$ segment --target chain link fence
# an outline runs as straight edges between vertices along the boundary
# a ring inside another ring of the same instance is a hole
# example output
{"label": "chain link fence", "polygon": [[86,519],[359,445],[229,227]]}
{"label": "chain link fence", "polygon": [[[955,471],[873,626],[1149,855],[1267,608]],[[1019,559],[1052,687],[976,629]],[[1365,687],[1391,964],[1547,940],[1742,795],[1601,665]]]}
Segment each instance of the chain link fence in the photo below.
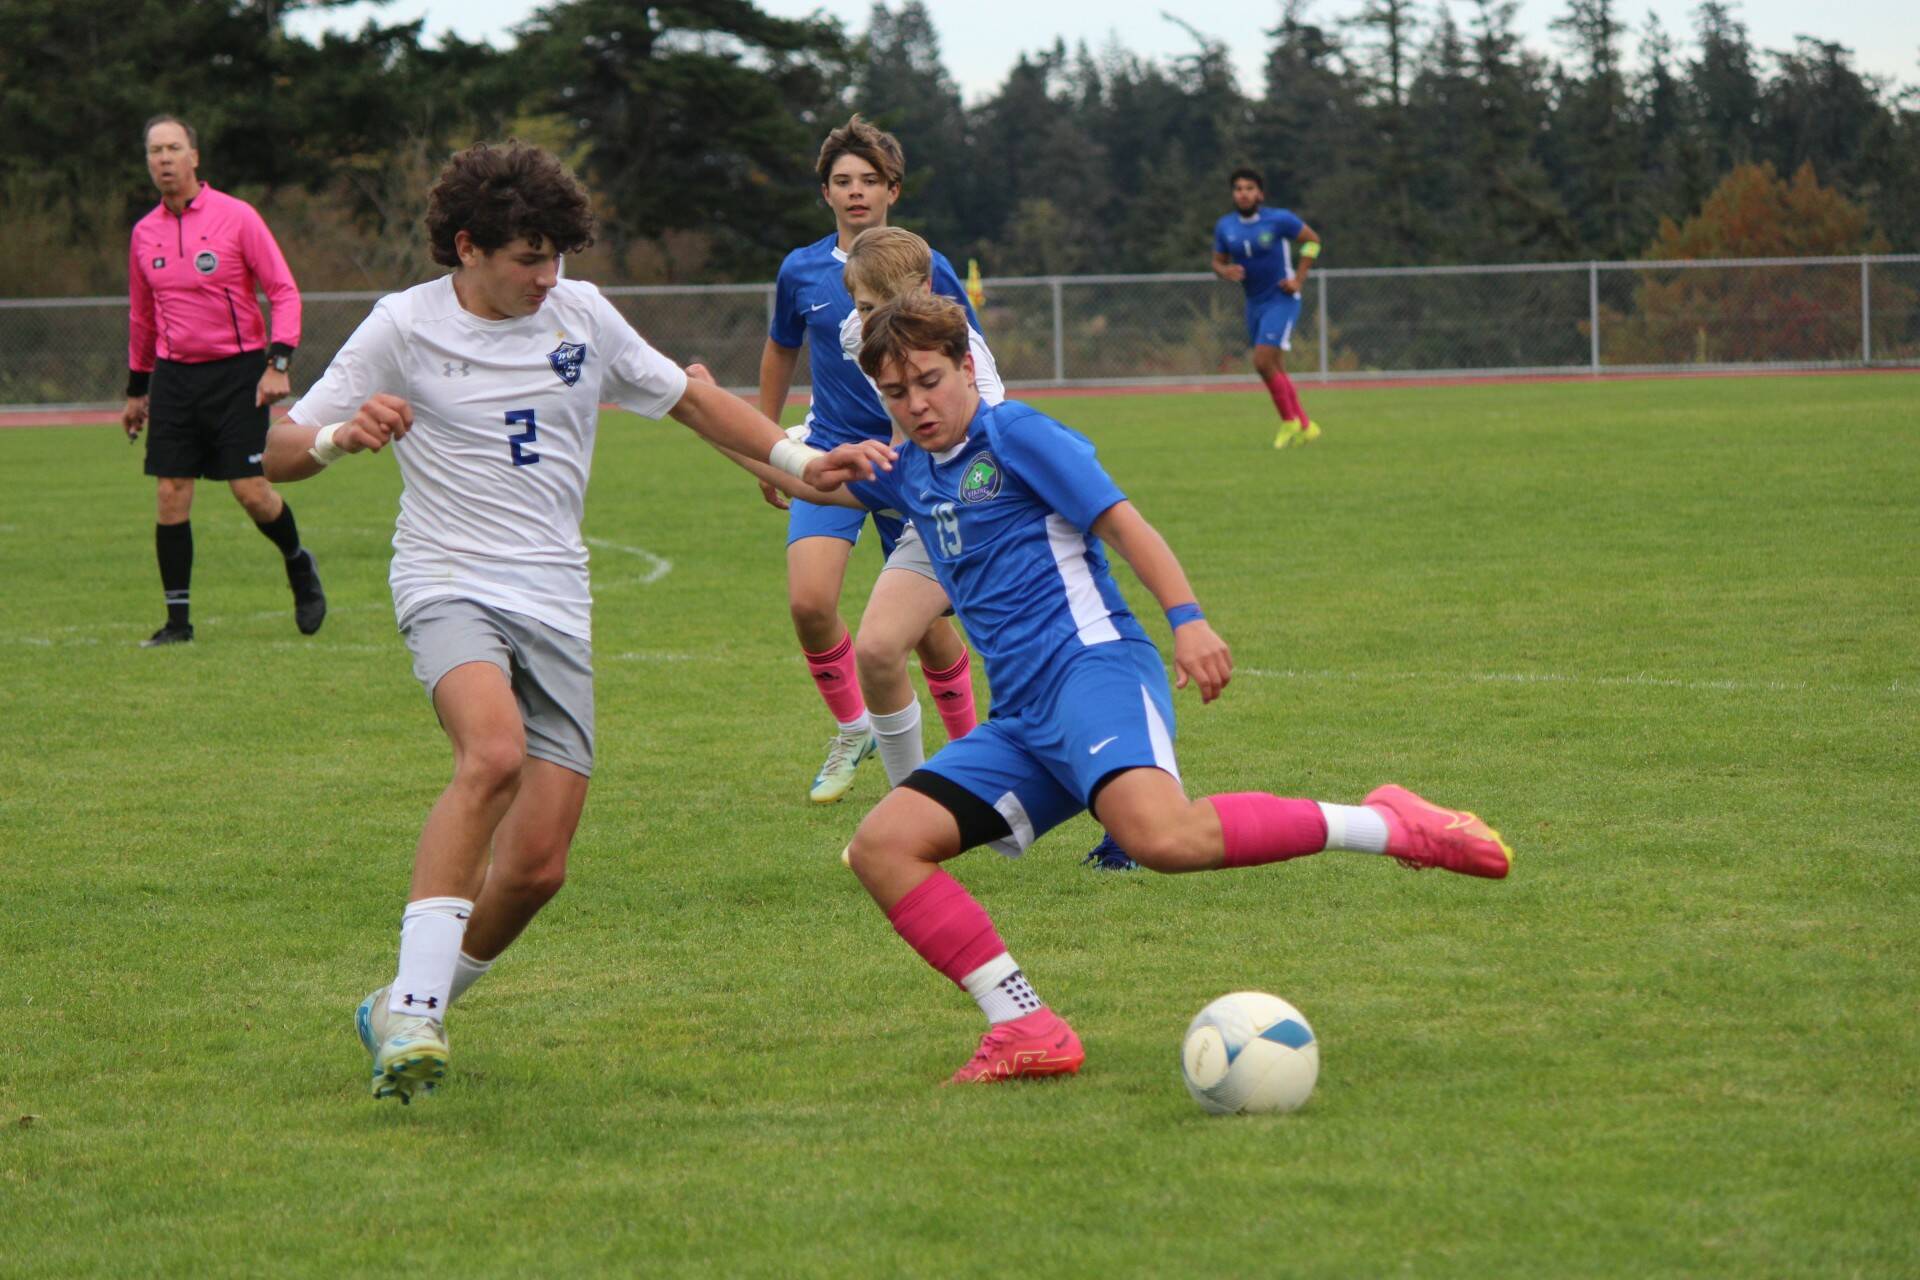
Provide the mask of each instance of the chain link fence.
{"label": "chain link fence", "polygon": [[[1313,270],[1287,365],[1297,375],[1336,380],[1406,377],[1920,366],[1920,254],[1858,257]],[[1005,381],[1017,387],[1245,381],[1250,375],[1240,290],[1207,274],[988,278],[982,322]],[[125,382],[126,299],[117,297],[0,300],[0,407],[67,408],[117,406]],[[771,284],[611,287],[603,290],[653,344],[681,363],[705,362],[724,386],[753,387],[774,298]],[[294,377],[296,395],[316,377],[379,296],[376,292],[304,294],[304,335]],[[803,354],[794,386],[808,384],[807,356]]]}

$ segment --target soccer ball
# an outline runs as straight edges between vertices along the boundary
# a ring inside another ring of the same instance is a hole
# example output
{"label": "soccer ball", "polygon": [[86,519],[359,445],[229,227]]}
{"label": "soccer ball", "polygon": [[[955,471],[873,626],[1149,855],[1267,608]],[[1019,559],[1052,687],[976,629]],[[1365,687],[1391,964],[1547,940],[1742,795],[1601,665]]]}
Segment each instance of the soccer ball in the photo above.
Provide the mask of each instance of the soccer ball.
{"label": "soccer ball", "polygon": [[1189,1093],[1204,1110],[1217,1114],[1245,1114],[1293,1111],[1306,1102],[1314,1086],[1319,1068],[1319,1045],[1305,1017],[1290,1003],[1270,994],[1248,991],[1224,995],[1203,1008],[1186,1029],[1181,1056],[1182,1075]]}

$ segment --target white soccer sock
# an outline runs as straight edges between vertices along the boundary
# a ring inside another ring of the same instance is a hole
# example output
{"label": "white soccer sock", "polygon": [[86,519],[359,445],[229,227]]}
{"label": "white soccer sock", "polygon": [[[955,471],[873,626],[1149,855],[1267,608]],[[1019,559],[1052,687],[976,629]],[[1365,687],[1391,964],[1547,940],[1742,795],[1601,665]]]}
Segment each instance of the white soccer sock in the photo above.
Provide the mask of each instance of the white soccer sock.
{"label": "white soccer sock", "polygon": [[841,736],[853,737],[871,731],[872,727],[872,720],[868,712],[864,710],[855,720],[848,722],[837,722]]}
{"label": "white soccer sock", "polygon": [[896,786],[925,761],[924,739],[921,730],[921,707],[915,698],[904,708],[894,713],[871,713],[871,722],[879,753],[890,786]]}
{"label": "white soccer sock", "polygon": [[389,996],[390,1013],[443,1019],[450,1000],[452,982],[464,932],[474,904],[469,900],[447,896],[421,899],[408,903],[402,919],[398,968]]}
{"label": "white soccer sock", "polygon": [[1039,1010],[1045,1006],[1008,952],[1004,952],[963,977],[962,984],[979,1005],[991,1025],[997,1025]]}
{"label": "white soccer sock", "polygon": [[1327,825],[1327,849],[1382,854],[1387,851],[1388,831],[1385,819],[1377,810],[1365,805],[1353,806],[1319,803]]}
{"label": "white soccer sock", "polygon": [[493,962],[473,959],[462,949],[457,954],[448,1000],[449,1006],[457,1002],[471,986],[489,971]]}

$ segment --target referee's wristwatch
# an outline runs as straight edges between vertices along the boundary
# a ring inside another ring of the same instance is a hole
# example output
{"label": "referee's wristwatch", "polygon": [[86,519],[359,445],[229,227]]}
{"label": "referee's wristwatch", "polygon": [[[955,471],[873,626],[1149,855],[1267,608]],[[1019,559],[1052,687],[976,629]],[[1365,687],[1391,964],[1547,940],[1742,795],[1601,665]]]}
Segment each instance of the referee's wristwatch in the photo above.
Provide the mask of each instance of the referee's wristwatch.
{"label": "referee's wristwatch", "polygon": [[277,343],[269,347],[268,366],[274,372],[285,374],[289,369],[293,349]]}

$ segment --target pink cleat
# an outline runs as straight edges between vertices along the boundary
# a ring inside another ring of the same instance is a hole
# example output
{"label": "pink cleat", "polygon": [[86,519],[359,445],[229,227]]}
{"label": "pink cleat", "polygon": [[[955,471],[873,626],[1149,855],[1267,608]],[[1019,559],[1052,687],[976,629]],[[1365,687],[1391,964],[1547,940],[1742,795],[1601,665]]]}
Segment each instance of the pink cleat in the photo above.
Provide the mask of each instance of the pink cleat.
{"label": "pink cleat", "polygon": [[1366,795],[1364,803],[1380,811],[1386,819],[1389,834],[1387,854],[1414,868],[1439,867],[1462,874],[1488,878],[1505,878],[1510,872],[1514,852],[1495,831],[1471,812],[1441,808],[1400,786],[1387,784]]}
{"label": "pink cleat", "polygon": [[1071,1027],[1049,1008],[1042,1009],[993,1026],[986,1032],[975,1055],[951,1077],[949,1083],[994,1082],[1023,1077],[1041,1077],[1077,1073],[1085,1058],[1081,1043]]}

